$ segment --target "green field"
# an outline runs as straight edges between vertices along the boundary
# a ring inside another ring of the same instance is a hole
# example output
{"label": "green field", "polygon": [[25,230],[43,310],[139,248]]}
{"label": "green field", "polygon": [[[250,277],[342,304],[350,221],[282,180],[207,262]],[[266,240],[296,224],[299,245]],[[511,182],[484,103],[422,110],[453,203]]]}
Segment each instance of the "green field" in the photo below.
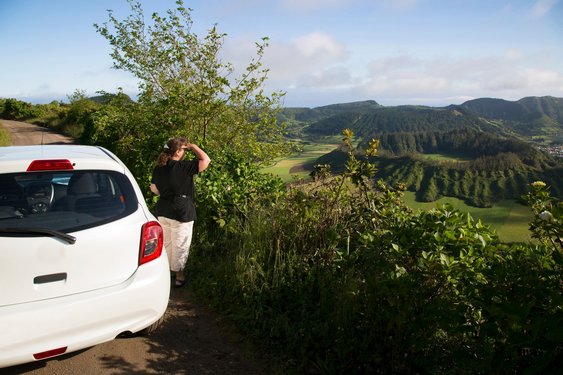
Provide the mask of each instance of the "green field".
{"label": "green field", "polygon": [[274,165],[264,168],[262,172],[271,173],[280,176],[285,182],[289,182],[296,178],[299,179],[308,177],[310,171],[304,169],[303,165],[312,162],[321,156],[335,149],[338,145],[334,143],[317,143],[313,144],[307,144],[303,146],[303,151],[285,158],[277,160]]}
{"label": "green field", "polygon": [[435,161],[456,162],[467,162],[473,160],[469,158],[464,158],[457,156],[453,155],[441,154],[419,154],[423,157],[427,159]]}
{"label": "green field", "polygon": [[442,198],[435,202],[419,202],[415,201],[415,192],[405,192],[404,202],[410,207],[416,210],[421,209],[430,209],[442,204],[448,203],[460,211],[469,213],[475,219],[480,219],[484,225],[488,225],[498,233],[500,239],[505,242],[529,241],[531,238],[529,229],[529,224],[533,218],[532,212],[529,207],[519,204],[514,201],[505,200],[499,202],[491,208],[479,208],[466,205],[463,201],[456,198],[448,197]]}

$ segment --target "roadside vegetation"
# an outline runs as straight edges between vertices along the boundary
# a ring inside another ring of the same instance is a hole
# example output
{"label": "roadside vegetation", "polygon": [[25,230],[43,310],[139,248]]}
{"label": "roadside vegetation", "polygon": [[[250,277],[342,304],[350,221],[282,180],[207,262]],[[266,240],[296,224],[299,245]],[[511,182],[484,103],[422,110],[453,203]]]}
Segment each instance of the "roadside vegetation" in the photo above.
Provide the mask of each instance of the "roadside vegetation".
{"label": "roadside vegetation", "polygon": [[191,32],[191,13],[179,0],[177,8],[162,16],[155,13],[146,25],[140,4],[131,0],[131,17],[117,21],[109,11],[109,20],[95,28],[112,46],[115,67],[135,74],[139,80],[141,94],[136,102],[122,93],[101,95],[107,100],[92,103],[77,91],[61,118],[51,123],[62,128],[72,112],[79,142],[106,146],[128,164],[152,205],[148,184],[154,161],[168,137],[183,135],[204,148],[212,158],[211,167],[197,179],[198,220],[187,272],[192,289],[277,360],[272,372],[303,374],[515,374],[556,374],[563,364],[563,204],[550,194],[549,186],[540,181],[531,184],[523,199],[531,210],[530,235],[534,241],[503,243],[488,225],[446,203],[427,210],[412,210],[405,202],[406,184],[387,184],[378,178],[379,141],[365,138],[360,148],[351,130],[345,130],[340,137],[341,170],[334,174],[329,164],[314,167],[309,182],[289,185],[276,175],[261,172],[290,149],[276,120],[283,93],[264,93],[263,86],[268,71],[260,64],[268,39],[256,43],[256,55],[241,74],[218,58],[225,36],[213,26],[202,39]]}
{"label": "roadside vegetation", "polygon": [[4,129],[0,120],[0,146],[7,146],[11,144],[11,138],[9,132]]}

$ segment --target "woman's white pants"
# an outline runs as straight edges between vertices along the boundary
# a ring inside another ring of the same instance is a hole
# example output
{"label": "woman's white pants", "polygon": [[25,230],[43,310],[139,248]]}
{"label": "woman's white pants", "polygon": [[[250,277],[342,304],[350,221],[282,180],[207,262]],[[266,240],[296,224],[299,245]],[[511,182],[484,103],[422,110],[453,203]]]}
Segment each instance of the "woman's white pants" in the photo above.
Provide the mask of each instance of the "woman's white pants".
{"label": "woman's white pants", "polygon": [[167,253],[170,266],[170,270],[174,272],[183,271],[188,258],[192,238],[194,221],[186,222],[181,222],[165,217],[159,216],[158,219],[161,224],[163,229],[164,245]]}

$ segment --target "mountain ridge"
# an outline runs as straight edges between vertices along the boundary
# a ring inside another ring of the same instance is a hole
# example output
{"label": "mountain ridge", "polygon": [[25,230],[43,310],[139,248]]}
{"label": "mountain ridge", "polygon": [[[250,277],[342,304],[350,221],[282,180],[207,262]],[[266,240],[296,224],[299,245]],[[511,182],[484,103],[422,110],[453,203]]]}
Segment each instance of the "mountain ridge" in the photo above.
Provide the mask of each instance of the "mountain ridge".
{"label": "mountain ridge", "polygon": [[[432,201],[442,196],[455,196],[474,206],[487,207],[502,199],[519,199],[529,188],[529,183],[541,179],[550,185],[555,196],[563,195],[563,159],[552,156],[541,150],[540,146],[559,141],[563,144],[563,98],[545,97],[526,97],[516,101],[491,98],[479,98],[456,105],[436,107],[404,105],[400,106],[383,106],[374,101],[353,102],[307,109],[287,109],[282,115],[293,127],[295,139],[308,139],[313,142],[324,137],[334,137],[341,134],[343,129],[351,129],[358,140],[358,149],[365,148],[370,139],[380,139],[380,155],[377,159],[379,170],[378,176],[392,184],[404,182],[408,189],[417,193],[417,200]],[[347,152],[338,149],[320,157],[306,168],[311,169],[313,164],[329,164],[336,173],[343,170]],[[424,154],[453,155],[453,161],[431,161]],[[455,156],[464,157],[469,160],[463,163],[455,162]]]}
{"label": "mountain ridge", "polygon": [[290,133],[296,129],[302,130],[313,136],[332,135],[338,134],[345,128],[350,128],[360,137],[371,136],[375,133],[400,131],[449,130],[465,126],[475,129],[536,142],[549,142],[556,141],[563,142],[563,98],[548,96],[529,96],[516,101],[494,98],[480,98],[469,100],[461,104],[437,107],[413,105],[384,106],[373,100],[357,101],[310,108],[304,107],[287,107],[282,109],[278,120],[289,125]]}

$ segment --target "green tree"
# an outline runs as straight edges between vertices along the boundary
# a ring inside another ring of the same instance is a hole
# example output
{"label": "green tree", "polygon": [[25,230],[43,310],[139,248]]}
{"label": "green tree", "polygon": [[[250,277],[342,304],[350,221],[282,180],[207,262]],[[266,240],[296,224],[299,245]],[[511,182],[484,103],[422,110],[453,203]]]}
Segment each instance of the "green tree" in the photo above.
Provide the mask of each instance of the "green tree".
{"label": "green tree", "polygon": [[76,138],[81,137],[85,127],[87,127],[91,121],[92,114],[99,110],[100,105],[87,97],[85,91],[81,90],[75,90],[72,94],[67,96],[69,100],[70,104],[65,112],[60,129],[64,133]]}
{"label": "green tree", "polygon": [[177,8],[169,11],[163,16],[153,12],[150,22],[146,22],[141,5],[138,1],[128,0],[132,13],[124,20],[118,20],[109,9],[109,22],[94,25],[96,29],[111,45],[114,67],[130,72],[139,79],[140,92],[137,111],[149,115],[141,119],[135,115],[136,124],[116,112],[123,110],[129,113],[133,105],[116,102],[106,116],[98,116],[98,122],[93,126],[111,130],[105,139],[98,137],[97,141],[121,141],[113,137],[123,134],[125,139],[130,138],[132,128],[141,133],[135,136],[138,151],[143,153],[142,158],[155,157],[168,137],[181,134],[193,141],[203,143],[213,159],[215,151],[229,149],[235,154],[244,154],[248,160],[255,162],[269,160],[281,152],[283,141],[283,128],[277,125],[276,115],[280,108],[281,92],[266,93],[264,86],[268,73],[261,61],[269,39],[264,38],[256,44],[256,55],[242,72],[236,72],[233,64],[223,62],[220,56],[226,34],[220,33],[214,25],[202,39],[192,31],[191,9],[185,7],[182,0],[176,1]]}
{"label": "green tree", "polygon": [[16,120],[21,121],[29,119],[38,116],[38,110],[32,104],[15,99],[10,98],[3,100],[2,112],[0,115],[4,118],[10,120]]}
{"label": "green tree", "polygon": [[542,243],[552,245],[555,251],[563,252],[563,203],[550,195],[548,186],[542,181],[537,181],[531,184],[532,190],[523,197],[531,207],[534,213],[534,219],[530,226],[534,238],[539,239]]}

